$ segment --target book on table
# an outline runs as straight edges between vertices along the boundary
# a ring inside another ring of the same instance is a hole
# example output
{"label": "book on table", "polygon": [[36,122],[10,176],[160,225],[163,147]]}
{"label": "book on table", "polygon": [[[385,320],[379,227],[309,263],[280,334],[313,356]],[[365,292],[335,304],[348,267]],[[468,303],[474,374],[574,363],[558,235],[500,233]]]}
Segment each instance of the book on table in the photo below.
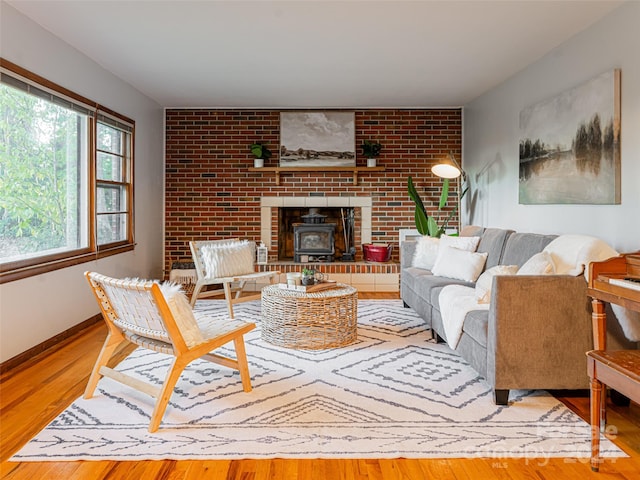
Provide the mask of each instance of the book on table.
{"label": "book on table", "polygon": [[284,290],[288,290],[297,291],[305,293],[310,293],[317,292],[337,287],[338,285],[335,280],[327,280],[322,282],[307,286],[303,285],[292,285],[285,283],[279,283],[278,287]]}

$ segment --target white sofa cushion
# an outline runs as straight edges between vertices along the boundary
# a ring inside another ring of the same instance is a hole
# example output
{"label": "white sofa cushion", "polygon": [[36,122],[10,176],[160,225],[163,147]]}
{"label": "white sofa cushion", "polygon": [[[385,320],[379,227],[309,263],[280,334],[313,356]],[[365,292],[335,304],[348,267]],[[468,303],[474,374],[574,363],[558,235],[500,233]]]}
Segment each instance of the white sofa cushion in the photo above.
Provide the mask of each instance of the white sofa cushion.
{"label": "white sofa cushion", "polygon": [[482,273],[478,278],[475,288],[475,293],[478,303],[486,304],[490,302],[493,279],[494,276],[499,275],[514,275],[518,270],[518,265],[497,265]]}
{"label": "white sofa cushion", "polygon": [[440,238],[440,248],[447,247],[453,247],[462,250],[470,251],[471,252],[475,252],[479,244],[480,238],[476,236],[472,237],[448,236],[445,235]]}
{"label": "white sofa cushion", "polygon": [[412,262],[412,266],[418,268],[433,270],[433,268],[439,252],[443,247],[452,247],[462,250],[474,252],[479,244],[480,237],[466,237],[444,236],[439,238],[427,236],[423,236],[418,240]]}
{"label": "white sofa cushion", "polygon": [[556,270],[554,262],[550,254],[545,251],[543,251],[532,256],[517,272],[518,275],[541,275],[554,274]]}
{"label": "white sofa cushion", "polygon": [[439,276],[462,280],[469,282],[475,282],[483,269],[488,255],[487,253],[478,253],[451,247],[441,245],[432,272],[434,275]]}
{"label": "white sofa cushion", "polygon": [[417,241],[415,252],[412,261],[412,266],[418,268],[430,270],[433,268],[435,261],[437,257],[440,243],[440,239],[435,237],[423,236]]}

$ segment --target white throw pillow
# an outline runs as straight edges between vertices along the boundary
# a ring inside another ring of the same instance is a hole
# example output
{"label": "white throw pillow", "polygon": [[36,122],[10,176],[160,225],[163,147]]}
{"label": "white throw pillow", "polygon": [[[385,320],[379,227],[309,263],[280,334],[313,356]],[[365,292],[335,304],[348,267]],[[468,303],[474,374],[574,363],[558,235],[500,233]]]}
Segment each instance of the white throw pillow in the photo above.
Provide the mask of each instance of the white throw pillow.
{"label": "white throw pillow", "polygon": [[204,269],[207,278],[217,278],[254,273],[255,243],[245,240],[206,244],[201,247],[201,252]]}
{"label": "white throw pillow", "polygon": [[471,282],[475,282],[484,267],[488,254],[472,252],[451,247],[445,247],[441,245],[437,258],[432,271],[434,275]]}
{"label": "white throw pillow", "polygon": [[195,318],[189,301],[182,290],[180,285],[171,284],[165,282],[161,287],[169,308],[180,331],[187,346],[193,347],[205,341]]}
{"label": "white throw pillow", "polygon": [[541,275],[554,274],[556,270],[555,265],[551,256],[548,252],[544,251],[532,256],[517,272],[518,275]]}
{"label": "white throw pillow", "polygon": [[462,250],[470,251],[471,252],[475,252],[480,241],[480,237],[470,237],[448,236],[445,235],[440,238],[440,248],[449,247],[453,247]]}
{"label": "white throw pillow", "polygon": [[484,303],[482,304],[490,303],[491,291],[492,289],[493,277],[497,275],[514,275],[518,270],[518,265],[497,265],[487,270],[480,275],[476,283],[475,292],[478,303]]}
{"label": "white throw pillow", "polygon": [[440,243],[440,239],[435,237],[423,236],[418,240],[414,256],[412,260],[412,267],[421,268],[429,270],[433,268],[435,261],[437,257]]}

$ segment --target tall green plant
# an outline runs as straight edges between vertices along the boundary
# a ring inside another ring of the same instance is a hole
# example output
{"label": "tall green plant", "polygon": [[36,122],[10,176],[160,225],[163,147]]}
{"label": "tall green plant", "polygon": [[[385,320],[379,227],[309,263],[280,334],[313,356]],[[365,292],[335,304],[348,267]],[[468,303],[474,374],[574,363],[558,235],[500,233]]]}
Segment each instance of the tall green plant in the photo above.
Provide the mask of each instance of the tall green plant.
{"label": "tall green plant", "polygon": [[[415,202],[415,222],[418,232],[422,235],[426,235],[434,237],[440,237],[445,232],[449,222],[453,217],[457,211],[459,202],[457,202],[454,208],[449,213],[440,226],[435,218],[428,215],[423,202],[415,187],[411,175],[408,178],[408,191],[410,198]],[[438,209],[441,210],[446,206],[449,194],[449,179],[444,178],[440,197]],[[468,190],[467,186],[459,197],[460,201]]]}
{"label": "tall green plant", "polygon": [[428,215],[423,202],[419,194],[416,189],[411,176],[408,176],[408,191],[410,198],[415,202],[415,210],[414,214],[416,227],[418,231],[421,235],[425,235],[439,237],[444,231],[438,233],[439,228],[434,218]]}

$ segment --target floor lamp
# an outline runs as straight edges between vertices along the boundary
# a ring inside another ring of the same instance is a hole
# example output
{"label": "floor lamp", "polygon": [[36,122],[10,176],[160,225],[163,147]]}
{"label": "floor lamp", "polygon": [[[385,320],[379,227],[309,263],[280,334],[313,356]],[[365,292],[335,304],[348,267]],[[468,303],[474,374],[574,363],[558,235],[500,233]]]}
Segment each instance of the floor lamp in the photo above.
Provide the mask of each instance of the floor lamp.
{"label": "floor lamp", "polygon": [[466,175],[459,163],[455,159],[452,153],[450,153],[431,168],[433,174],[441,178],[446,179],[457,179],[457,194],[458,198],[457,202],[458,216],[458,233],[460,232],[462,227],[461,218],[461,203],[462,197],[466,191],[461,193],[462,182],[466,180]]}

